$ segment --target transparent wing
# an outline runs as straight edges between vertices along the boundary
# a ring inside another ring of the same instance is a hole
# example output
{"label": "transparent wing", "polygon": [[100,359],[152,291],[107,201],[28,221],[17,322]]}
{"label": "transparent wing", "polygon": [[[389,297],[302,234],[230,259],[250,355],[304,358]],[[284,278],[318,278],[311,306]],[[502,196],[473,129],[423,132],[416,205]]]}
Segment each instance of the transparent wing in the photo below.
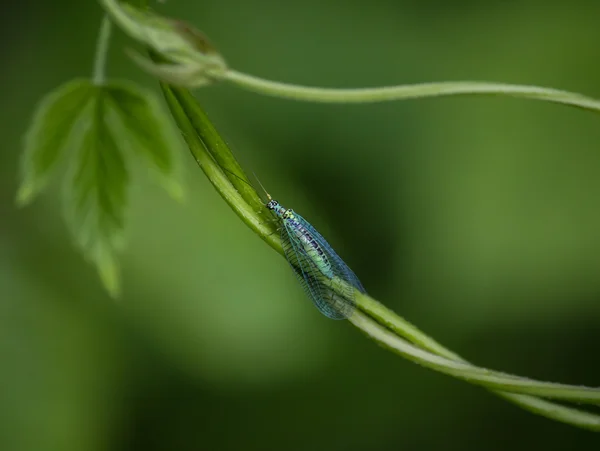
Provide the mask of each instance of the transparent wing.
{"label": "transparent wing", "polygon": [[326,316],[332,319],[344,319],[351,315],[354,309],[352,293],[351,291],[348,296],[349,300],[345,299],[332,291],[327,285],[328,280],[321,272],[310,258],[305,252],[303,247],[292,232],[287,228],[289,227],[284,220],[281,230],[281,237],[286,258],[292,268],[305,291],[318,309]]}
{"label": "transparent wing", "polygon": [[358,278],[353,271],[349,268],[319,232],[307,221],[298,214],[294,212],[296,218],[312,235],[326,253],[333,267],[334,274],[356,288],[362,293],[366,293],[366,291]]}

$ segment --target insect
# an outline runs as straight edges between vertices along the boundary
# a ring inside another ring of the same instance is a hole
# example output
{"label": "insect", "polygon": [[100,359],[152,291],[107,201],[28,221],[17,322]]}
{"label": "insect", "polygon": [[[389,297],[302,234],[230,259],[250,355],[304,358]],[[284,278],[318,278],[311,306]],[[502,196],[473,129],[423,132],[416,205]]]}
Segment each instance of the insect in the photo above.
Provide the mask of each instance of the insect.
{"label": "insect", "polygon": [[347,319],[353,312],[355,307],[354,300],[354,287],[365,294],[365,289],[355,274],[344,262],[322,236],[303,218],[292,210],[285,208],[270,196],[263,188],[269,200],[266,206],[277,218],[281,223],[280,227],[281,237],[286,258],[302,285],[304,289],[315,305],[324,315],[332,319]]}

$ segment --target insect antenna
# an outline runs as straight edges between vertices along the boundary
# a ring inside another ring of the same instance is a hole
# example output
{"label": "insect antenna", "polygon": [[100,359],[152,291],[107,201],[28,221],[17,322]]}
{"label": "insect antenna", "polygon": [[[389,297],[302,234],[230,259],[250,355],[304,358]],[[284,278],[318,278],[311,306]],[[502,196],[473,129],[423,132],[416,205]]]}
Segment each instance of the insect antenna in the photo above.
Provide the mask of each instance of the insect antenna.
{"label": "insect antenna", "polygon": [[252,172],[255,178],[259,184],[262,189],[265,193],[269,201],[273,199],[272,198],[271,196],[266,190],[253,170]]}
{"label": "insect antenna", "polygon": [[[227,172],[246,184],[256,191],[256,189],[254,185],[253,185],[242,177],[230,170],[226,168],[221,167],[221,169]],[[252,172],[257,181],[262,189],[265,193],[269,201],[273,199],[272,198],[268,192],[267,192],[258,178],[254,172]]]}
{"label": "insect antenna", "polygon": [[[222,167],[222,169],[228,172],[245,183],[250,186],[256,191],[257,191],[254,185],[253,185],[247,180],[246,180],[233,172],[227,169]],[[254,171],[252,171],[252,173],[254,177],[266,195],[269,201],[273,199],[271,196],[266,190],[262,184]],[[234,149],[230,147],[230,151],[232,155],[236,161],[237,163],[237,159],[233,150]]]}

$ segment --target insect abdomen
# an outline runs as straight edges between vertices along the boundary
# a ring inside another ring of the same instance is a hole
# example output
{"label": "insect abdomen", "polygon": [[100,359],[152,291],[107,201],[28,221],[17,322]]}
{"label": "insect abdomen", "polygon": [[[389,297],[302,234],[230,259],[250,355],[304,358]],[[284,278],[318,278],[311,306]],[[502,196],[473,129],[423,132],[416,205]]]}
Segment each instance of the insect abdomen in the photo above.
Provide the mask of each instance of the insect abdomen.
{"label": "insect abdomen", "polygon": [[308,230],[302,226],[299,222],[292,218],[287,220],[299,241],[301,242],[306,253],[322,273],[329,278],[333,278],[334,276],[331,264],[326,254],[319,244]]}

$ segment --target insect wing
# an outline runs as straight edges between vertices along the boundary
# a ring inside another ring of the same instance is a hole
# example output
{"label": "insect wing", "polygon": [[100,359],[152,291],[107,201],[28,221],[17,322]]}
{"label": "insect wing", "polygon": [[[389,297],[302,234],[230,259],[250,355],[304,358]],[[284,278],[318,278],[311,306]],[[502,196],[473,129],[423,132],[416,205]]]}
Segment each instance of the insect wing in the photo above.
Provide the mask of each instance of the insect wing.
{"label": "insect wing", "polygon": [[305,291],[318,309],[326,316],[332,319],[346,319],[352,312],[354,307],[352,303],[341,297],[335,293],[324,284],[325,277],[306,253],[303,246],[298,240],[288,224],[284,220],[281,230],[281,237],[286,258],[292,268]]}
{"label": "insect wing", "polygon": [[334,274],[347,282],[356,288],[362,293],[366,293],[366,291],[358,278],[352,270],[348,266],[338,255],[321,234],[307,221],[295,212],[295,217],[302,226],[308,230],[324,251],[332,265]]}

